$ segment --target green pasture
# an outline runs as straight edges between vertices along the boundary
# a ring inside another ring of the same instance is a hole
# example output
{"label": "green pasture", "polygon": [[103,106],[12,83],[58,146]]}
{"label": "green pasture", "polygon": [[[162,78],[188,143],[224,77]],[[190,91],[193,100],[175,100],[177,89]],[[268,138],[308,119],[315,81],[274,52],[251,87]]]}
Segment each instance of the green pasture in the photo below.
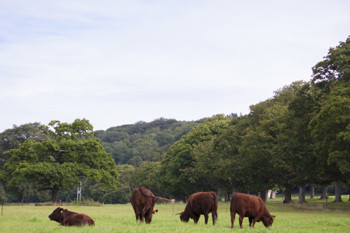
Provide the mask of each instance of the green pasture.
{"label": "green pasture", "polygon": [[13,205],[5,205],[3,209],[3,216],[0,215],[0,233],[12,232],[36,232],[96,232],[100,233],[105,232],[207,232],[316,232],[350,232],[350,204],[348,196],[342,196],[344,202],[340,203],[332,203],[333,198],[328,199],[327,210],[325,210],[325,201],[317,198],[313,199],[307,199],[308,203],[303,205],[297,204],[291,204],[285,205],[281,204],[282,197],[268,201],[267,206],[271,214],[276,215],[274,224],[269,228],[265,228],[261,222],[256,224],[254,229],[250,229],[248,223],[248,219],[244,219],[244,228],[240,230],[237,216],[234,224],[235,228],[231,230],[229,203],[219,203],[218,212],[219,218],[215,226],[212,225],[211,214],[209,220],[209,224],[205,226],[203,215],[196,226],[191,219],[188,223],[181,222],[178,215],[172,215],[184,210],[185,204],[166,205],[157,203],[155,207],[160,211],[154,216],[151,225],[136,223],[133,210],[131,204],[117,205],[87,206],[64,206],[69,210],[87,214],[94,219],[96,225],[93,227],[64,227],[55,222],[49,220],[48,215],[57,207],[53,206]]}

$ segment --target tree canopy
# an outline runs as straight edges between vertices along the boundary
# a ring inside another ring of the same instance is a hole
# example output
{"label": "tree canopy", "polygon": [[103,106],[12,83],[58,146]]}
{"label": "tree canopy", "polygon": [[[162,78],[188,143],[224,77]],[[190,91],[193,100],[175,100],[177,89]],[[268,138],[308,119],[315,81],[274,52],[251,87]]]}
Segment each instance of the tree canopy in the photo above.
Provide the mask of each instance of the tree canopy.
{"label": "tree canopy", "polygon": [[116,189],[118,175],[115,163],[110,154],[106,153],[99,139],[93,137],[92,125],[86,120],[77,119],[71,124],[54,121],[50,122],[49,127],[46,126],[42,127],[49,139],[42,141],[37,141],[28,139],[20,145],[18,149],[12,149],[4,153],[9,156],[9,161],[5,164],[6,172],[5,176],[9,181],[9,185],[14,185],[26,180],[32,180],[38,182],[42,190],[48,189],[52,191],[52,201],[57,202],[58,191],[65,188],[76,184],[85,177],[89,180],[101,181],[102,184],[110,188]]}

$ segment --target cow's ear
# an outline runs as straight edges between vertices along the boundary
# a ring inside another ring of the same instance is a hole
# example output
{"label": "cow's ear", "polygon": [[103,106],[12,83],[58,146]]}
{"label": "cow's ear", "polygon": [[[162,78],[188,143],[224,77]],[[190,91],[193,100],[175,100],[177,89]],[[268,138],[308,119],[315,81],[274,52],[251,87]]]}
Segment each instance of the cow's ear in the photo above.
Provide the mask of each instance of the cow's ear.
{"label": "cow's ear", "polygon": [[63,209],[59,212],[62,213],[63,213]]}
{"label": "cow's ear", "polygon": [[154,209],[153,214],[156,214],[158,212],[158,208],[157,210],[155,210]]}
{"label": "cow's ear", "polygon": [[272,219],[273,219],[277,216],[272,215]]}

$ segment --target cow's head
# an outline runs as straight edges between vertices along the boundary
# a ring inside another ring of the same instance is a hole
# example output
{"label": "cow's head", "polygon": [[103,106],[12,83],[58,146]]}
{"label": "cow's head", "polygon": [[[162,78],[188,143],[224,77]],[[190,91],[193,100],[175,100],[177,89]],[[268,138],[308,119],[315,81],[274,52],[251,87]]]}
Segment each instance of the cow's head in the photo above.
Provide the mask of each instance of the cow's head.
{"label": "cow's head", "polygon": [[48,217],[49,217],[51,221],[55,221],[61,223],[63,220],[62,211],[63,213],[64,209],[60,207],[56,208]]}
{"label": "cow's head", "polygon": [[269,217],[263,218],[262,219],[263,225],[264,223],[265,227],[269,227],[271,226],[273,222],[275,217],[274,215],[270,215]]}
{"label": "cow's head", "polygon": [[154,210],[151,212],[149,213],[151,214],[147,214],[147,212],[145,215],[146,223],[151,223],[153,214],[155,214],[159,211],[158,210],[159,209]]}
{"label": "cow's head", "polygon": [[180,212],[182,213],[178,213],[175,215],[180,215],[180,220],[184,222],[188,222],[190,217],[188,216],[190,215],[183,213],[185,212]]}

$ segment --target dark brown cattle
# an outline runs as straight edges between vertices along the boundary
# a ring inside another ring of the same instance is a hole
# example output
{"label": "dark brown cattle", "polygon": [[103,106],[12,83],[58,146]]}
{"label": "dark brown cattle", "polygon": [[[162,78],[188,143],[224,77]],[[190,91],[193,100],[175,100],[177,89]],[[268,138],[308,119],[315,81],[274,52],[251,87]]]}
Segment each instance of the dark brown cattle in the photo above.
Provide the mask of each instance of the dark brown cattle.
{"label": "dark brown cattle", "polygon": [[212,215],[213,225],[215,225],[215,222],[218,217],[217,210],[217,198],[215,192],[199,192],[191,195],[189,198],[186,206],[184,212],[179,213],[180,215],[180,220],[185,222],[189,222],[189,218],[193,219],[196,224],[198,223],[201,214],[203,214],[205,218],[205,224],[209,223],[208,222],[208,215],[211,211]]}
{"label": "dark brown cattle", "polygon": [[262,199],[258,197],[246,194],[240,193],[235,193],[232,197],[230,205],[231,219],[231,228],[235,227],[234,226],[234,222],[236,213],[238,213],[239,217],[239,223],[241,228],[243,228],[242,224],[244,216],[249,218],[249,226],[254,228],[255,223],[262,221],[266,228],[267,227],[271,226],[274,220],[275,216],[271,215],[267,209]]}
{"label": "dark brown cattle", "polygon": [[74,212],[69,211],[66,209],[64,209],[59,207],[55,209],[52,214],[49,215],[50,220],[58,222],[62,225],[67,226],[82,226],[86,224],[90,225],[91,226],[95,224],[94,222],[88,215]]}
{"label": "dark brown cattle", "polygon": [[153,210],[156,202],[156,198],[152,192],[150,190],[143,187],[139,187],[133,189],[131,197],[131,203],[133,207],[135,213],[136,219],[136,221],[139,220],[142,222],[145,220],[146,224],[149,224],[152,220],[152,216],[158,212],[158,208],[157,210]]}

